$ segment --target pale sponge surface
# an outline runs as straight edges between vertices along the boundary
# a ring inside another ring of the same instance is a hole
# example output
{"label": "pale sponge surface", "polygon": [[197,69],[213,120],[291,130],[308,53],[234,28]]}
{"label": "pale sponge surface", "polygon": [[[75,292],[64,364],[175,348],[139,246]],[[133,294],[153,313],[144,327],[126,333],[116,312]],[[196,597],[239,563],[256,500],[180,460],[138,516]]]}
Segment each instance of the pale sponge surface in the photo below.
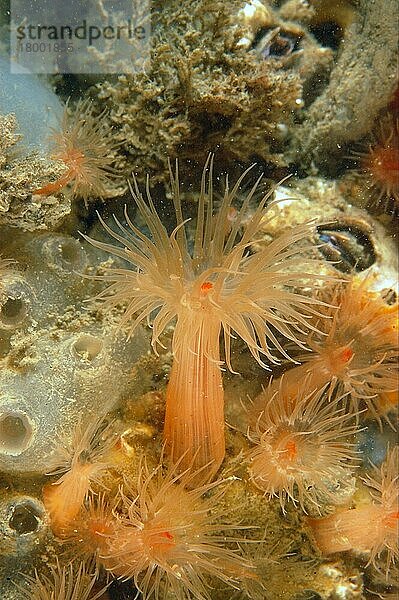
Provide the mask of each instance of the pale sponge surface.
{"label": "pale sponge surface", "polygon": [[148,350],[149,344],[141,328],[129,339],[107,319],[100,317],[86,301],[90,284],[82,275],[87,265],[99,263],[99,253],[90,247],[86,249],[75,237],[58,234],[45,234],[38,237],[28,234],[20,235],[13,231],[7,240],[17,261],[4,273],[0,283],[0,355],[2,362],[0,373],[0,467],[3,472],[26,473],[44,473],[48,471],[50,458],[60,436],[68,438],[78,423],[85,425],[100,418],[115,407],[132,378],[131,371],[140,356]]}
{"label": "pale sponge surface", "polygon": [[23,134],[23,144],[31,150],[47,151],[49,146],[49,136],[52,127],[56,128],[63,111],[63,105],[55,94],[39,80],[36,75],[26,72],[18,74],[10,73],[10,63],[8,58],[0,56],[0,113],[5,115],[11,113],[16,115],[19,127],[18,133]]}

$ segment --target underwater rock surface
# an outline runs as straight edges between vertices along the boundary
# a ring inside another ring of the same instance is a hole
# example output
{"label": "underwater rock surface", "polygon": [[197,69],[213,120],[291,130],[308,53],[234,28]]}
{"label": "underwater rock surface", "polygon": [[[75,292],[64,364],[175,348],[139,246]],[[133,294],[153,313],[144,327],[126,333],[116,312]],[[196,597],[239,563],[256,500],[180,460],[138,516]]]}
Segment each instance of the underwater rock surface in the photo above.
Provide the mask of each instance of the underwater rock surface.
{"label": "underwater rock surface", "polygon": [[[397,41],[399,12],[397,4],[394,0],[378,0],[370,2],[366,0],[354,4],[353,20],[347,24],[343,38],[342,47],[326,88],[323,92],[312,104],[307,112],[304,122],[295,133],[293,151],[299,153],[301,160],[308,164],[312,161],[319,166],[327,167],[332,155],[339,154],[342,147],[360,138],[370,130],[370,124],[387,105],[397,85]],[[345,2],[331,3],[331,11],[336,19]],[[323,7],[319,12],[323,15]]]}

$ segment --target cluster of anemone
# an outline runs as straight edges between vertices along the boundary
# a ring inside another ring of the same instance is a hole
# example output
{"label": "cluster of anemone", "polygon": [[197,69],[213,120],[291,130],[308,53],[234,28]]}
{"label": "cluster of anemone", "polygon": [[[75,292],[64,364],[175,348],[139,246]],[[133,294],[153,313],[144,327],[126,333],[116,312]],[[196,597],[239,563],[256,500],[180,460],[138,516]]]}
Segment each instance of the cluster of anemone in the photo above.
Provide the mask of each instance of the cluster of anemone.
{"label": "cluster of anemone", "polygon": [[[65,544],[73,545],[75,555],[79,556],[82,571],[74,581],[81,591],[80,582],[90,568],[94,578],[85,582],[92,588],[101,569],[121,580],[132,580],[144,598],[163,598],[170,592],[178,599],[195,598],[199,600],[211,600],[210,591],[216,582],[239,590],[241,582],[256,579],[255,564],[243,556],[240,547],[240,523],[227,515],[222,501],[227,488],[234,479],[218,480],[199,486],[195,483],[198,478],[196,470],[188,469],[182,473],[177,465],[166,470],[161,463],[151,468],[144,457],[139,461],[137,477],[125,476],[117,489],[104,491],[103,479],[98,476],[106,466],[103,461],[115,444],[115,439],[106,435],[105,439],[94,441],[92,424],[83,430],[78,427],[74,437],[78,448],[66,448],[65,463],[70,467],[61,479],[46,487],[45,500],[54,533]],[[71,578],[74,567],[52,571],[53,584],[47,577],[26,578],[33,598],[44,599],[51,596],[42,596],[43,589],[59,589],[62,581],[62,593],[53,597],[65,600],[78,600]]]}
{"label": "cluster of anemone", "polygon": [[[367,407],[378,420],[388,416],[389,410],[394,407],[397,396],[398,371],[397,367],[398,353],[398,303],[388,304],[380,293],[371,291],[369,278],[361,280],[351,280],[326,288],[322,294],[325,304],[321,309],[324,318],[316,320],[314,329],[306,339],[310,351],[299,356],[302,364],[287,371],[281,383],[281,395],[296,394],[298,382],[306,378],[310,387],[317,389],[329,384],[341,394],[345,401],[355,413]],[[276,387],[276,383],[272,388],[268,388],[255,400],[253,412],[260,411]],[[381,398],[385,398],[385,410]]]}
{"label": "cluster of anemone", "polygon": [[[124,311],[119,323],[129,337],[144,320],[152,325],[152,347],[157,353],[165,331],[173,326],[171,349],[173,360],[165,395],[164,449],[158,466],[142,458],[136,473],[112,473],[116,438],[100,420],[86,427],[78,426],[71,442],[61,440],[53,457],[50,474],[56,479],[44,487],[44,501],[54,534],[73,547],[83,561],[91,561],[95,574],[106,571],[109,577],[131,581],[145,600],[166,598],[210,600],[213,588],[258,589],[253,598],[266,597],[258,569],[257,553],[244,553],[247,529],[227,513],[225,495],[230,483],[217,475],[226,454],[223,376],[224,363],[233,374],[232,345],[234,337],[242,338],[254,360],[267,371],[284,362],[291,365],[281,378],[270,382],[248,410],[248,450],[244,456],[249,487],[267,502],[276,498],[284,513],[291,504],[320,519],[308,522],[320,551],[327,553],[351,549],[365,551],[372,565],[380,555],[386,559],[387,572],[397,553],[393,535],[398,522],[395,464],[391,454],[375,479],[369,478],[365,484],[372,490],[368,509],[380,518],[377,547],[358,546],[354,538],[346,547],[326,544],[323,538],[338,527],[342,515],[349,520],[361,509],[345,506],[348,494],[343,488],[351,487],[360,460],[354,443],[365,407],[379,419],[380,397],[396,393],[397,305],[389,305],[379,294],[371,292],[368,280],[342,282],[320,274],[319,261],[303,258],[303,248],[314,235],[315,223],[310,221],[278,236],[255,254],[251,244],[260,237],[272,203],[270,192],[257,199],[259,179],[242,198],[241,189],[247,170],[231,188],[227,183],[217,211],[213,189],[212,156],[204,167],[193,236],[183,209],[177,168],[169,174],[176,222],[170,232],[162,221],[147,183],[145,196],[133,180],[132,195],[149,234],[138,228],[125,208],[125,223],[101,221],[110,238],[110,243],[84,236],[89,243],[113,257],[96,278],[106,285],[93,300],[107,310],[122,306]],[[30,586],[44,586],[40,577],[27,580]],[[340,512],[324,517],[324,510],[333,511],[338,504]],[[256,541],[261,549],[265,532],[260,532]],[[344,528],[334,538],[346,535]]]}

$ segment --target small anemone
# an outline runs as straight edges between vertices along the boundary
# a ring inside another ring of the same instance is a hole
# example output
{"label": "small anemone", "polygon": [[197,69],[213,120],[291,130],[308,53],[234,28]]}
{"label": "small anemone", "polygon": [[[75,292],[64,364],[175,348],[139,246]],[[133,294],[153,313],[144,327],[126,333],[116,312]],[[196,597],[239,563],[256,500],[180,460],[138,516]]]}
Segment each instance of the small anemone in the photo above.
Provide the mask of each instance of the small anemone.
{"label": "small anemone", "polygon": [[182,474],[178,474],[178,465],[174,466],[164,473],[161,465],[150,471],[144,458],[140,464],[138,481],[126,481],[120,492],[119,509],[114,511],[116,520],[112,528],[102,534],[104,540],[101,545],[100,560],[105,568],[121,579],[133,579],[136,587],[141,591],[143,600],[167,598],[170,592],[175,599],[182,600],[191,597],[200,600],[209,600],[213,581],[238,589],[241,580],[255,576],[253,564],[241,554],[238,547],[232,550],[231,545],[241,540],[233,536],[240,528],[239,523],[230,523],[218,504],[226,490],[227,481],[221,480],[194,488],[192,483],[196,478],[195,472],[189,470]]}
{"label": "small anemone", "polygon": [[72,563],[62,568],[57,560],[57,565],[50,567],[50,575],[39,575],[36,571],[34,577],[25,575],[24,578],[27,585],[14,584],[22,595],[20,599],[33,600],[97,600],[102,596],[106,588],[104,587],[96,593],[94,593],[94,587],[98,577],[89,573],[88,569],[84,563],[80,563],[78,567]]}
{"label": "small anemone", "polygon": [[69,536],[71,527],[94,486],[102,486],[102,480],[107,471],[111,466],[108,461],[104,458],[108,449],[114,444],[114,439],[110,434],[110,426],[101,429],[101,418],[91,423],[85,428],[79,424],[75,429],[71,438],[66,437],[59,439],[55,446],[55,451],[50,461],[50,475],[62,474],[58,480],[45,486],[43,490],[44,503],[50,515],[52,530],[59,536]]}
{"label": "small anemone", "polygon": [[366,151],[360,151],[354,154],[354,158],[359,161],[359,168],[362,173],[366,175],[370,198],[369,206],[380,207],[386,212],[394,214],[398,214],[399,210],[399,119],[393,117],[387,116],[380,121],[374,133]]}
{"label": "small anemone", "polygon": [[72,115],[66,106],[59,130],[52,130],[51,140],[54,150],[51,157],[65,163],[66,171],[58,180],[49,183],[41,188],[34,190],[33,194],[46,195],[54,194],[69,185],[72,196],[83,198],[86,205],[90,198],[103,198],[110,195],[109,188],[111,181],[119,176],[113,165],[116,159],[116,150],[118,146],[112,139],[112,133],[108,124],[107,114],[105,110],[99,115],[94,114],[91,100],[79,100]]}
{"label": "small anemone", "polygon": [[398,483],[399,447],[397,446],[389,452],[385,461],[379,469],[375,467],[373,476],[368,476],[364,481],[370,492],[371,499],[369,503],[350,509],[338,510],[335,514],[319,519],[309,519],[309,523],[313,531],[317,545],[324,554],[329,554],[351,550],[367,554],[369,558],[367,564],[383,571],[386,578],[388,578],[391,567],[399,560],[399,488]]}
{"label": "small anemone", "polygon": [[[341,395],[345,404],[351,411],[359,414],[359,409],[367,408],[372,416],[380,423],[384,417],[393,428],[388,414],[397,407],[398,360],[398,303],[388,304],[380,294],[370,289],[368,276],[362,280],[355,279],[329,287],[322,291],[321,296],[327,303],[320,309],[324,314],[324,318],[314,321],[315,330],[308,335],[307,342],[311,351],[298,357],[302,364],[287,371],[281,384],[285,396],[295,395],[298,382],[308,378],[310,385],[319,390],[328,383]],[[272,393],[277,391],[279,384],[272,384],[255,399],[251,410],[252,422],[257,418],[265,403]]]}
{"label": "small anemone", "polygon": [[309,335],[308,344],[312,351],[301,357],[305,363],[302,368],[316,374],[316,379],[338,383],[345,392],[349,392],[349,399],[356,411],[360,403],[364,401],[378,418],[373,400],[379,394],[396,391],[398,379],[397,360],[399,352],[398,343],[398,303],[389,305],[379,293],[370,291],[368,277],[360,281],[354,280],[336,286],[327,300],[333,307],[324,309],[326,318],[315,324],[324,334],[314,332]]}
{"label": "small anemone", "polygon": [[258,418],[254,431],[249,434],[250,439],[255,445],[248,455],[249,468],[251,481],[269,498],[277,497],[284,512],[287,501],[297,504],[305,511],[309,508],[320,512],[322,506],[339,502],[341,484],[350,477],[358,456],[351,438],[358,430],[352,414],[347,414],[344,407],[340,406],[341,397],[332,399],[330,389],[326,385],[320,390],[310,388],[311,381],[308,376],[302,384],[297,381],[296,392],[287,393],[283,376],[276,391],[271,394]]}

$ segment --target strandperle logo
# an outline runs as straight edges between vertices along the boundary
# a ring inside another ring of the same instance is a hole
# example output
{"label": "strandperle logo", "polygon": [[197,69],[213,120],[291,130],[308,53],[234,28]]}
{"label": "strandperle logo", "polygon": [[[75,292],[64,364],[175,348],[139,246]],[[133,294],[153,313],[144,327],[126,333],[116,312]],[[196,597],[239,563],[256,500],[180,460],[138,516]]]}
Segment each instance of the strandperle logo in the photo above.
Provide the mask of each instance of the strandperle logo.
{"label": "strandperle logo", "polygon": [[49,25],[37,24],[21,25],[16,28],[16,38],[19,40],[38,40],[42,41],[63,40],[88,40],[90,45],[95,41],[102,37],[106,40],[110,40],[115,39],[120,40],[127,36],[128,39],[144,40],[146,33],[145,27],[141,25],[134,26],[130,17],[125,24],[113,26],[114,25],[106,25],[101,28],[95,25],[88,24],[85,18],[81,24],[73,27],[69,25]]}
{"label": "strandperle logo", "polygon": [[53,3],[53,0],[37,0],[33,3],[29,0],[11,0],[10,57],[10,72],[28,72],[45,74],[64,73],[130,73],[142,69],[150,57],[150,0],[120,0],[116,3],[110,0],[101,0],[101,11],[97,0],[89,0],[83,4],[80,0],[69,0],[65,3]]}

